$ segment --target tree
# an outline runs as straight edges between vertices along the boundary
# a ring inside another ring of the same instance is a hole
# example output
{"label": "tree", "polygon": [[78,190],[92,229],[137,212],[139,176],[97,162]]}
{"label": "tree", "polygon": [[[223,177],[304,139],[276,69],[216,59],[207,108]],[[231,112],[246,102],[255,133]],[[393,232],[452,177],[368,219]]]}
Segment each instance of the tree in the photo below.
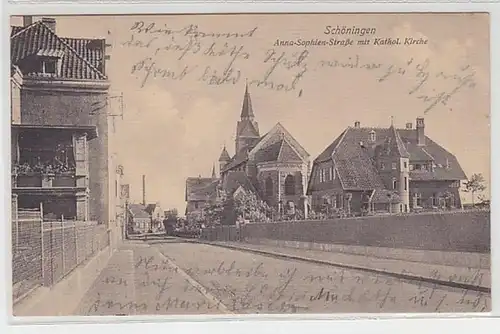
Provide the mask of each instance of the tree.
{"label": "tree", "polygon": [[237,215],[251,221],[260,222],[266,221],[268,217],[272,216],[272,209],[263,201],[256,196],[253,192],[246,192],[239,193],[234,199],[234,209]]}
{"label": "tree", "polygon": [[221,225],[224,215],[226,209],[228,204],[227,197],[225,192],[221,191],[219,195],[215,201],[203,209],[203,212],[207,222],[211,225]]}
{"label": "tree", "polygon": [[464,184],[465,188],[464,191],[466,192],[470,192],[471,194],[472,201],[472,205],[474,205],[475,194],[478,192],[482,192],[486,189],[485,182],[483,175],[480,173],[476,174],[473,174],[470,179],[466,182]]}

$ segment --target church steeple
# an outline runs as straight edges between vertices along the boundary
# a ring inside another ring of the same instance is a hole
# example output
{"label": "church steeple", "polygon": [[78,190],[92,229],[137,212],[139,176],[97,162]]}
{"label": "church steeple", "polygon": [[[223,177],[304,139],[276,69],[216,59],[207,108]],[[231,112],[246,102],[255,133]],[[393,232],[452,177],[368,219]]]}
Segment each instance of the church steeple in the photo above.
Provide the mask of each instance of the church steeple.
{"label": "church steeple", "polygon": [[249,91],[248,84],[246,84],[242,107],[240,116],[241,120],[237,122],[236,141],[235,140],[236,148],[236,153],[240,152],[243,148],[251,148],[257,143],[260,138],[258,123],[256,122]]}
{"label": "church steeple", "polygon": [[245,89],[244,97],[242,107],[240,118],[243,120],[247,119],[249,120],[253,120],[255,116],[254,115],[251,100],[250,94],[248,88],[248,84],[247,82]]}
{"label": "church steeple", "polygon": [[215,170],[215,164],[213,164],[212,173],[211,178],[212,176],[212,180],[213,179],[217,178]]}

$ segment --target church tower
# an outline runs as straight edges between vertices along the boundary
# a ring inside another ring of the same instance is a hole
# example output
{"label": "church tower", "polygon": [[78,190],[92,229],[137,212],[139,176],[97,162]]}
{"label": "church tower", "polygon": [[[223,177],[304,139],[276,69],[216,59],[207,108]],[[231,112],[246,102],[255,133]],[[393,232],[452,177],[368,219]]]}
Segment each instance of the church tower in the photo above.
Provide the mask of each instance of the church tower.
{"label": "church tower", "polygon": [[236,153],[240,152],[243,148],[247,147],[251,148],[259,141],[260,137],[258,125],[254,118],[255,118],[253,110],[250,96],[247,84],[245,90],[240,118],[240,122],[238,120],[237,127],[235,145]]}
{"label": "church tower", "polygon": [[398,206],[394,208],[393,213],[404,212],[409,212],[409,154],[398,132],[391,123],[387,137],[384,143],[376,148],[376,155],[379,172],[387,188],[397,192],[400,198],[400,201]]}
{"label": "church tower", "polygon": [[219,172],[221,177],[222,177],[222,173],[224,169],[227,164],[231,159],[227,151],[225,145],[224,147],[219,158]]}

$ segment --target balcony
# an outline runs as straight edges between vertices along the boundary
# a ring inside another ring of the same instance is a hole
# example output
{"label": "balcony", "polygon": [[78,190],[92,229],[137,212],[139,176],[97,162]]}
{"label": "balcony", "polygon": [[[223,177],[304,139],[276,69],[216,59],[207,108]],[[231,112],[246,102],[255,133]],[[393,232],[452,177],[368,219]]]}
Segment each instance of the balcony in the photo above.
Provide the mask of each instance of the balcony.
{"label": "balcony", "polygon": [[12,188],[41,188],[64,187],[77,187],[75,174],[74,173],[52,174],[30,173],[25,174],[12,174]]}

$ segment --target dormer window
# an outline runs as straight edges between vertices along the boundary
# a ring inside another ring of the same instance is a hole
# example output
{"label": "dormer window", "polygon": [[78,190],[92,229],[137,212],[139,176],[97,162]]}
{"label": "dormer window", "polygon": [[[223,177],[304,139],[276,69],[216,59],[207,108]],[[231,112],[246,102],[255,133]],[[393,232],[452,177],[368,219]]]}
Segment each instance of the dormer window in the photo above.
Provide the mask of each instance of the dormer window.
{"label": "dormer window", "polygon": [[47,74],[56,74],[57,70],[57,58],[47,58],[42,60],[42,73]]}
{"label": "dormer window", "polygon": [[375,142],[376,138],[376,134],[374,130],[373,129],[370,133],[370,140],[371,142]]}

